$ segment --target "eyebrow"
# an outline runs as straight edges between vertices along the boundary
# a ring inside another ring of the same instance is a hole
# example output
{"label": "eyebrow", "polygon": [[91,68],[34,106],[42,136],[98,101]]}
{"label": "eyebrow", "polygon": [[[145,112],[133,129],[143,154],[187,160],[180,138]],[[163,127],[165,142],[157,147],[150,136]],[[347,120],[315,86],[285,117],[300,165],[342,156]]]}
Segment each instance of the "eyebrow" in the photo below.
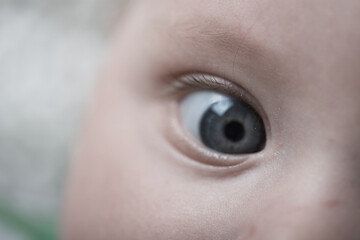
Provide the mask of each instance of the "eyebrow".
{"label": "eyebrow", "polygon": [[[256,23],[256,22],[249,26],[241,26],[241,24],[232,25],[230,24],[226,24],[217,19],[205,18],[197,17],[179,21],[170,25],[171,31],[168,31],[172,34],[171,39],[178,43],[178,45],[187,45],[200,46],[198,47],[208,46],[217,50],[217,51],[233,54],[235,59],[240,52],[242,56],[249,58],[249,60],[264,59],[271,54],[264,44],[259,41],[249,34]],[[183,41],[187,42],[184,44]]]}
{"label": "eyebrow", "polygon": [[180,38],[185,39],[191,40],[199,44],[209,43],[216,46],[229,50],[233,48],[235,43],[242,43],[241,38],[238,33],[236,34],[227,30],[228,27],[223,26],[218,22],[214,20],[210,19],[200,19],[194,18],[196,19],[188,19],[187,21],[177,22],[175,26],[173,26]]}

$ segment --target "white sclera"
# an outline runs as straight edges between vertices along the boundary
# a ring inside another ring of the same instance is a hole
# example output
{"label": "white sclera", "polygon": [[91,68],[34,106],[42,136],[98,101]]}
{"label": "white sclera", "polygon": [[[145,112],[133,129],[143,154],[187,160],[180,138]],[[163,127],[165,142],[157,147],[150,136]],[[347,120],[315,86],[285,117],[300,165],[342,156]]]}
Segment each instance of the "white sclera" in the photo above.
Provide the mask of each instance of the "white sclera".
{"label": "white sclera", "polygon": [[185,126],[196,139],[201,140],[200,133],[200,123],[202,118],[205,113],[210,107],[213,103],[222,102],[225,104],[218,105],[216,109],[212,109],[221,116],[232,104],[228,101],[231,97],[216,92],[210,91],[199,91],[190,94],[181,102],[180,107],[180,113],[182,121]]}

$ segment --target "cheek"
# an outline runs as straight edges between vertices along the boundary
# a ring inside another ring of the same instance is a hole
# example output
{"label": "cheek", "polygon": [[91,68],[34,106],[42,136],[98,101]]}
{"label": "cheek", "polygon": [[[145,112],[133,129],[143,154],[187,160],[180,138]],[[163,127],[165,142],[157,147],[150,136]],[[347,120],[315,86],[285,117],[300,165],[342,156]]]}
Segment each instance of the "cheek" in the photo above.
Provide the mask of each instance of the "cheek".
{"label": "cheek", "polygon": [[164,112],[162,106],[143,101],[124,91],[120,98],[114,97],[107,90],[105,94],[101,95],[88,122],[81,146],[79,148],[73,168],[68,195],[68,202],[65,215],[65,238],[70,239],[203,239],[235,239],[239,236],[245,236],[253,228],[250,219],[251,205],[249,200],[249,186],[245,183],[240,183],[231,178],[221,180],[188,174],[189,170],[174,163],[178,153],[171,151],[160,133],[163,121]]}

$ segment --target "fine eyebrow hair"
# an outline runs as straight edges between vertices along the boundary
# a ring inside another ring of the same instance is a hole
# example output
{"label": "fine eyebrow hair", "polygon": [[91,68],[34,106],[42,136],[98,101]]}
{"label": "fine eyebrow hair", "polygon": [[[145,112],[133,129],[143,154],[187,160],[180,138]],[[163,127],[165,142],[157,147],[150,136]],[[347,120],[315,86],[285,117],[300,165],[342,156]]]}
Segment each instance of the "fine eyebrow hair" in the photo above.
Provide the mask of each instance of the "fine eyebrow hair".
{"label": "fine eyebrow hair", "polygon": [[256,23],[256,22],[249,26],[236,27],[234,32],[234,25],[232,26],[220,21],[222,20],[207,18],[190,18],[190,19],[179,21],[171,24],[170,28],[172,29],[171,34],[172,34],[171,39],[178,43],[179,46],[184,45],[183,41],[194,46],[208,46],[227,53],[234,54],[235,59],[237,54],[241,52],[242,55],[255,60],[254,58],[264,58],[266,54],[266,48],[249,34]]}
{"label": "fine eyebrow hair", "polygon": [[[271,88],[279,86],[283,88],[282,84],[286,82],[287,78],[283,76],[283,64],[282,55],[261,37],[251,32],[259,21],[255,21],[247,25],[240,18],[237,23],[231,23],[218,19],[204,16],[178,20],[174,22],[167,23],[168,31],[162,32],[170,35],[171,41],[182,51],[189,53],[189,56],[194,56],[201,51],[206,53],[202,56],[215,56],[208,53],[214,54],[219,57],[226,67],[224,67],[221,74],[226,74],[229,78],[239,79],[234,76],[236,69],[241,69],[253,75],[257,75],[253,79],[264,84],[264,88]],[[266,79],[267,81],[259,79]]]}
{"label": "fine eyebrow hair", "polygon": [[[264,44],[264,43],[259,42],[253,37],[250,36],[253,29],[260,22],[263,17],[273,5],[273,1],[268,1],[268,2],[259,6],[259,10],[253,13],[252,21],[246,21],[244,12],[239,14],[239,16],[230,19],[221,15],[208,13],[208,15],[205,14],[201,15],[194,15],[189,18],[178,22],[176,27],[189,36],[196,36],[195,40],[199,41],[199,44],[209,44],[214,46],[227,52],[241,52],[241,53],[249,56],[260,55],[266,50]],[[216,8],[221,8],[222,4],[217,7],[215,3]],[[229,13],[230,17],[233,14]]]}

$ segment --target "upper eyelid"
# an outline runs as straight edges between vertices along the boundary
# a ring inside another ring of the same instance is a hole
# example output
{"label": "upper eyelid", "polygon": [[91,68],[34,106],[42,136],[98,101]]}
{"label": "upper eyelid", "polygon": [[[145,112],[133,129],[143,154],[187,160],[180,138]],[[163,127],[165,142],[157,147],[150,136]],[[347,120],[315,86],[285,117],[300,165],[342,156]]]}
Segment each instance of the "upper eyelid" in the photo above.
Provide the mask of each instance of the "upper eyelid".
{"label": "upper eyelid", "polygon": [[192,73],[188,74],[184,74],[177,77],[175,76],[168,86],[166,90],[166,95],[183,95],[189,92],[199,90],[205,90],[216,91],[229,96],[243,100],[251,106],[262,115],[264,112],[258,100],[247,90],[243,87],[238,85],[233,82],[217,76],[203,73]]}

